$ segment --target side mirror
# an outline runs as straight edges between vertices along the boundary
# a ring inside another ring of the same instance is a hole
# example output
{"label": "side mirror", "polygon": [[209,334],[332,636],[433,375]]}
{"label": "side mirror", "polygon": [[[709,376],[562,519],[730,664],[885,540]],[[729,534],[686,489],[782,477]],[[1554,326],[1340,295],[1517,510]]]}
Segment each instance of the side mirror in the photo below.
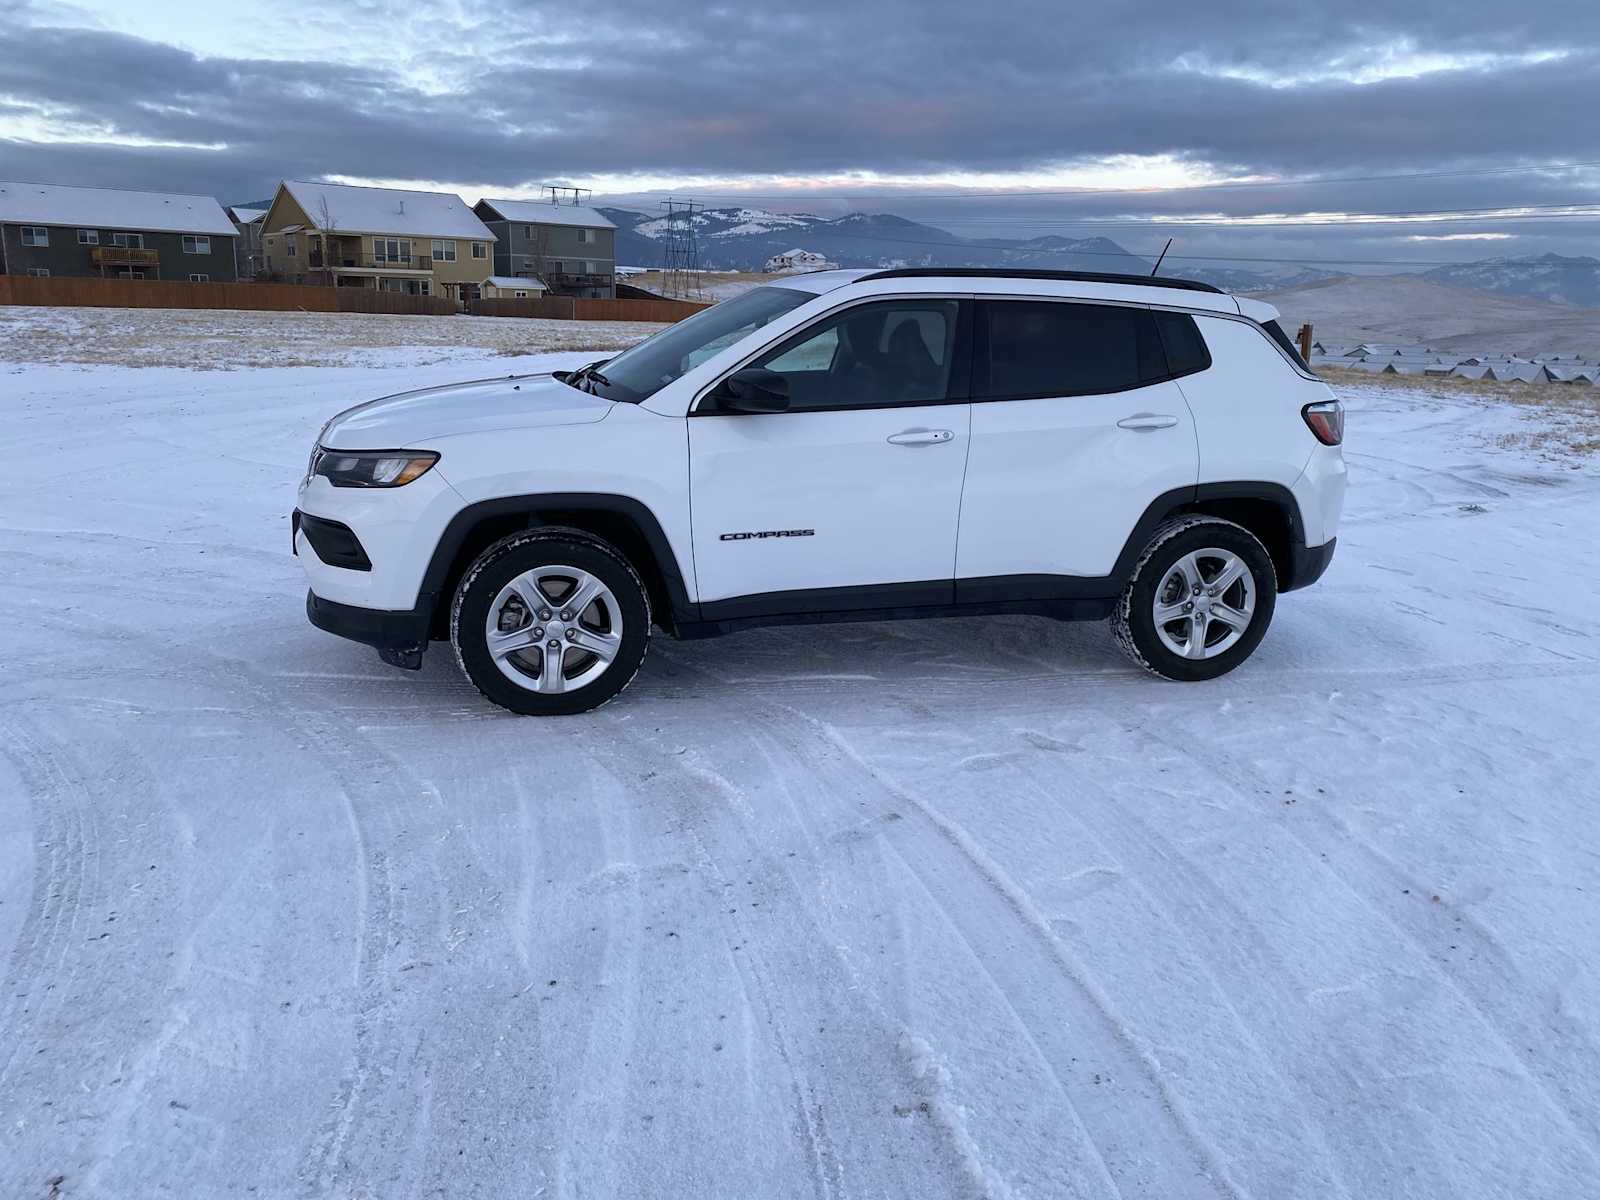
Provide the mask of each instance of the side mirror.
{"label": "side mirror", "polygon": [[744,368],[727,377],[717,389],[716,398],[720,411],[758,414],[782,412],[790,407],[789,381],[784,375],[761,368]]}

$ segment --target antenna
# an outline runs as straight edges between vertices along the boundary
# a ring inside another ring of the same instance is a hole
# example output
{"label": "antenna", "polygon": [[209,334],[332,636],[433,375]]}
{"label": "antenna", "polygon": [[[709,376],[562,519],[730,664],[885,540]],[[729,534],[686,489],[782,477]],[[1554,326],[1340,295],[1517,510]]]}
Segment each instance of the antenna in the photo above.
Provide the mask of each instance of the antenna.
{"label": "antenna", "polygon": [[1170,248],[1174,239],[1169,237],[1150,274],[1153,277],[1157,275],[1167,252]]}

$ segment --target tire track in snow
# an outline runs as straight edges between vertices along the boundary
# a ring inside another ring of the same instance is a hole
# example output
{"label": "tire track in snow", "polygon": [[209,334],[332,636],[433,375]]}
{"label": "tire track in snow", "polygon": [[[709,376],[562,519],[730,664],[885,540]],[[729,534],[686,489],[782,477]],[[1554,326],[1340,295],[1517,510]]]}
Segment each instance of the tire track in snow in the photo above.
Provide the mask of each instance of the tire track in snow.
{"label": "tire track in snow", "polygon": [[[907,837],[917,844],[896,851],[929,892],[996,986],[1057,1081],[1072,1079],[1074,1057],[1104,1062],[1115,1080],[1142,1080],[1145,1087],[1100,1087],[1092,1097],[1062,1089],[1114,1186],[1120,1175],[1153,1161],[1165,1176],[1155,1194],[1190,1196],[1196,1175],[1206,1179],[1209,1193],[1241,1200],[1248,1195],[1231,1175],[1217,1147],[1203,1135],[1146,1047],[1120,1016],[1112,999],[1065,945],[1025,891],[1000,868],[967,831],[862,756],[835,726],[791,707],[790,713],[815,730],[822,752],[807,756],[815,772],[830,771],[827,749],[842,757],[867,781],[921,818],[922,837],[901,830],[902,822],[882,835],[891,842]],[[990,897],[984,917],[989,932],[1009,926],[1022,930],[1049,973],[1063,978],[1068,987],[1048,998],[1052,1014],[1024,1015],[1038,973],[1018,964],[1017,946],[960,926],[978,922],[984,893]],[[1139,1160],[1130,1148],[1118,1154],[1128,1130],[1140,1130]],[[952,886],[947,875],[960,875],[977,882],[978,888]]]}
{"label": "tire track in snow", "polygon": [[34,876],[29,908],[19,931],[5,978],[5,1009],[0,1018],[0,1041],[6,1048],[0,1063],[0,1097],[18,1094],[8,1083],[19,1064],[28,1062],[53,1041],[48,1025],[72,993],[81,967],[77,964],[90,914],[102,902],[97,820],[90,800],[92,785],[72,764],[71,748],[46,737],[19,720],[7,722],[0,744],[31,795],[34,818]]}
{"label": "tire track in snow", "polygon": [[[785,1002],[785,989],[777,982],[765,948],[770,944],[752,922],[744,906],[729,914],[718,905],[719,919],[740,936],[726,938],[728,946],[741,945],[756,953],[730,954],[746,996],[752,1001],[787,1076],[793,1129],[803,1149],[812,1193],[819,1200],[834,1200],[847,1194],[829,1126],[830,1084],[810,1079],[797,1053],[796,1024]],[[635,734],[626,723],[612,719],[610,725],[613,735],[633,743],[640,759],[653,763],[658,773],[675,782],[683,831],[688,835],[689,849],[702,875],[715,886],[715,895],[725,895],[734,887],[722,864],[723,855],[713,844],[717,824],[705,819],[699,796],[706,787],[722,797],[729,808],[741,814],[741,827],[748,827],[748,806],[736,787],[717,771],[694,764]],[[590,751],[593,760],[607,770],[612,756],[598,746]],[[759,846],[748,844],[744,848],[766,857]],[[769,868],[775,875],[783,869],[769,860]],[[618,778],[624,788],[632,788],[632,780]]]}
{"label": "tire track in snow", "polygon": [[[1340,1171],[1340,1158],[1328,1141],[1326,1126],[1312,1115],[1304,1099],[1314,1088],[1319,1067],[1334,1072],[1349,1094],[1360,1092],[1360,1081],[1334,1057],[1324,1054],[1317,1034],[1302,1023],[1283,1022],[1279,1013],[1265,1012],[1254,1020],[1247,1018],[1261,981],[1271,981],[1274,995],[1294,995],[1295,978],[1257,929],[1254,921],[1190,855],[1156,830],[1135,805],[1120,805],[1092,779],[1072,779],[1071,819],[1132,869],[1125,877],[1147,904],[1191,948],[1212,991],[1221,999],[1244,1042],[1284,1092],[1271,1100],[1276,1115],[1292,1109],[1310,1147],[1295,1146],[1296,1155],[1309,1151],[1318,1180],[1315,1195],[1353,1196]],[[1007,764],[1020,784],[1048,802],[1054,798],[1064,781],[1042,779],[1037,754]],[[1040,731],[1025,730],[1018,733],[1025,746],[1047,752],[1059,741]],[[1379,1144],[1385,1130],[1355,1111],[1373,1144]],[[1222,970],[1212,969],[1222,959]]]}
{"label": "tire track in snow", "polygon": [[[1600,1047],[1577,1025],[1554,1014],[1534,1014],[1524,1002],[1522,981],[1498,942],[1465,913],[1446,901],[1420,903],[1421,896],[1434,894],[1432,883],[1414,877],[1319,806],[1298,806],[1296,816],[1311,814],[1311,820],[1278,821],[1333,877],[1412,948],[1479,1019],[1550,1108],[1552,1114],[1576,1136],[1596,1165],[1600,1167],[1600,1113],[1585,1102],[1589,1082],[1600,1077]],[[1191,739],[1180,746],[1145,728],[1138,735],[1169,753],[1194,758],[1215,773],[1242,806],[1281,817],[1276,805],[1266,806],[1260,798],[1283,791],[1259,771],[1221,748]],[[1463,970],[1442,947],[1464,944],[1473,951],[1474,971]],[[1557,1041],[1560,1047],[1538,1059],[1531,1056],[1531,1047]]]}

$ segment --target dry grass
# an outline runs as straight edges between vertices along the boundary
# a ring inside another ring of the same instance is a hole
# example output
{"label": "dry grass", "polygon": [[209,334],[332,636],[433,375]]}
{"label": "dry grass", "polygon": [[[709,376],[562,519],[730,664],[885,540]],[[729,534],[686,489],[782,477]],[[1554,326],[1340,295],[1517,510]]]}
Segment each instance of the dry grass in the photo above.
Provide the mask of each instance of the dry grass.
{"label": "dry grass", "polygon": [[1403,391],[1408,393],[1506,403],[1520,407],[1539,419],[1522,430],[1496,435],[1493,442],[1504,448],[1527,448],[1550,457],[1585,456],[1600,453],[1600,387],[1580,384],[1533,384],[1510,381],[1471,380],[1457,377],[1380,375],[1346,369],[1318,366],[1315,371],[1337,390]]}

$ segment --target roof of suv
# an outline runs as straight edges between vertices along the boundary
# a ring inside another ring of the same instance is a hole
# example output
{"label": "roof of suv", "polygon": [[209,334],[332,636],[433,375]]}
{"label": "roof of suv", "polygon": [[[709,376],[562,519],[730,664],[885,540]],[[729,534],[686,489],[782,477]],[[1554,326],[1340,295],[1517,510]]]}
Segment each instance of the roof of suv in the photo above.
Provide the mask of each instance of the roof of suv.
{"label": "roof of suv", "polygon": [[898,268],[886,270],[840,269],[793,275],[771,281],[770,286],[783,286],[820,295],[850,284],[882,281],[889,292],[904,292],[935,281],[946,281],[959,291],[1006,295],[1051,296],[1128,301],[1237,314],[1244,310],[1241,302],[1211,285],[1185,279],[1092,272],[999,268]]}

